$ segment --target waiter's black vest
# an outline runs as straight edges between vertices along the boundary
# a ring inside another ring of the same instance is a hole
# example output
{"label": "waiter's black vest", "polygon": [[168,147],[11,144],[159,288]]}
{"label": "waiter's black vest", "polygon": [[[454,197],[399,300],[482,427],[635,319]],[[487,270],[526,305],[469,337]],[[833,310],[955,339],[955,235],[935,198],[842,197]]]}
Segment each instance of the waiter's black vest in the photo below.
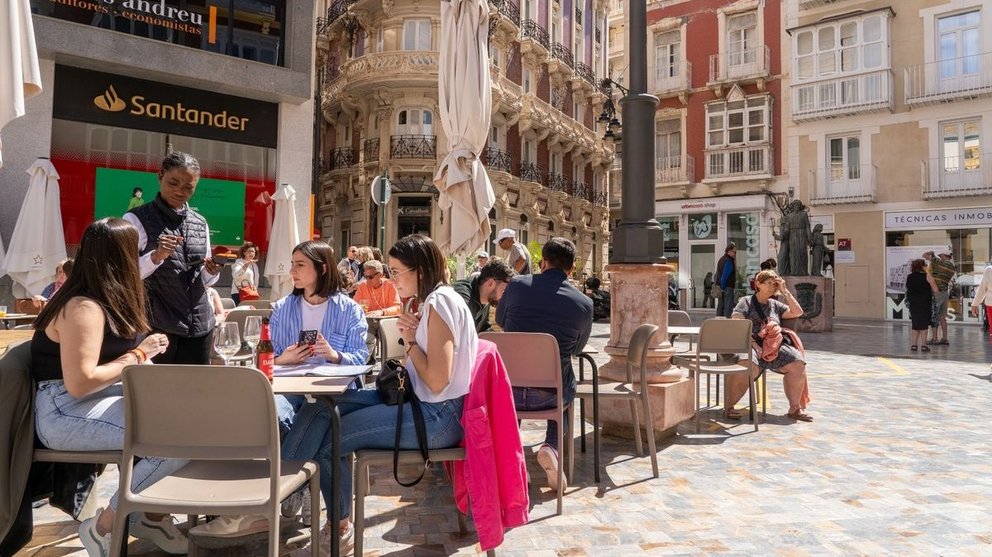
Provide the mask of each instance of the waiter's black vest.
{"label": "waiter's black vest", "polygon": [[147,239],[142,255],[156,250],[158,237],[163,234],[183,236],[183,240],[171,256],[165,259],[155,272],[145,279],[151,325],[156,330],[189,337],[202,337],[210,333],[214,326],[213,312],[201,274],[207,253],[208,238],[206,221],[202,216],[187,207],[181,211],[177,211],[168,206],[158,195],[154,201],[131,210],[144,227]]}

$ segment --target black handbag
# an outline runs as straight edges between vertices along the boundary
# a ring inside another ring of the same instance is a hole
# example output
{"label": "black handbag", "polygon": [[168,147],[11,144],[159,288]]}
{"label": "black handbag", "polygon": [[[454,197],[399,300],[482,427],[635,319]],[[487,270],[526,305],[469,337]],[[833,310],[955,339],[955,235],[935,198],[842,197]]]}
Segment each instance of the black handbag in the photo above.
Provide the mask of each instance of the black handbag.
{"label": "black handbag", "polygon": [[[376,388],[383,402],[388,405],[397,405],[396,429],[393,453],[393,471],[396,482],[405,487],[411,487],[417,485],[423,478],[426,472],[432,465],[427,447],[426,432],[426,427],[419,400],[413,389],[408,370],[397,359],[391,359],[385,362],[385,366],[376,379]],[[411,482],[407,483],[399,479],[398,470],[402,424],[403,424],[403,406],[405,402],[410,402],[419,449],[424,462],[424,466],[419,476]]]}

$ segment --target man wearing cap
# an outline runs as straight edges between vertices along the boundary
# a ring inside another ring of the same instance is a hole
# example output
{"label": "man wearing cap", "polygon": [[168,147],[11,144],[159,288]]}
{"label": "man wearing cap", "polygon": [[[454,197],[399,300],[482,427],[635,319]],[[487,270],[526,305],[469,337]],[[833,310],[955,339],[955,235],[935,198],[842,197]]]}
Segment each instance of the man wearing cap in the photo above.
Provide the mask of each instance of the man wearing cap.
{"label": "man wearing cap", "polygon": [[[938,293],[934,295],[935,315],[938,322],[938,326],[931,327],[931,338],[928,344],[935,345],[948,345],[947,332],[947,318],[950,283],[957,272],[951,258],[951,249],[947,247],[937,252],[937,257],[933,257],[933,252],[929,252],[923,256],[930,255],[930,273],[938,288]],[[941,337],[938,339],[938,332]]]}
{"label": "man wearing cap", "polygon": [[489,255],[487,251],[480,251],[477,257],[477,263],[474,269],[473,268],[473,273],[481,272],[482,268],[485,267],[489,259]]}
{"label": "man wearing cap", "polygon": [[518,275],[528,275],[532,274],[530,254],[525,245],[516,241],[516,231],[507,228],[499,230],[496,237],[496,241],[500,248],[509,252],[506,261]]}

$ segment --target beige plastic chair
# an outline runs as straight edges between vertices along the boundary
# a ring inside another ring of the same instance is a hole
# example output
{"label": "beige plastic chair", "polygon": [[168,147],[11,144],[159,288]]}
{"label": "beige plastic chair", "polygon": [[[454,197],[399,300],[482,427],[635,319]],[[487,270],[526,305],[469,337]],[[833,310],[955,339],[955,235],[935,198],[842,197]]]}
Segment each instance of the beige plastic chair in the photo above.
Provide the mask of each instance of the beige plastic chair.
{"label": "beige plastic chair", "polygon": [[[255,369],[235,366],[205,366],[145,365],[126,367],[123,372],[125,415],[123,462],[120,468],[119,501],[112,539],[121,541],[128,514],[138,512],[221,515],[261,514],[269,519],[269,557],[279,556],[280,503],[309,481],[312,508],[319,509],[319,482],[318,465],[311,461],[283,461],[280,457],[280,442],[273,394],[270,382]],[[191,460],[182,468],[136,494],[131,490],[133,458],[147,456]],[[318,555],[319,520],[314,520],[311,525],[312,555]],[[121,543],[111,543],[111,557],[120,557]]]}
{"label": "beige plastic chair", "polygon": [[269,300],[244,300],[239,303],[238,307],[246,307],[258,309],[271,309],[273,303]]}
{"label": "beige plastic chair", "polygon": [[221,297],[222,308],[225,310],[232,310],[236,308],[236,304],[235,304],[234,300],[229,297]]}
{"label": "beige plastic chair", "polygon": [[[653,416],[646,386],[646,361],[651,341],[659,330],[658,326],[651,324],[643,324],[635,330],[629,343],[626,360],[626,383],[600,381],[598,387],[600,399],[629,399],[637,456],[643,456],[641,436],[636,402],[640,401],[644,418],[649,452],[652,464],[653,477],[657,478],[659,475],[653,425]],[[584,381],[578,385],[576,396],[590,400],[594,397],[592,381]],[[632,368],[636,365],[639,370],[638,380],[635,384]],[[598,423],[593,427],[599,427]]]}
{"label": "beige plastic chair", "polygon": [[495,343],[506,368],[512,387],[553,388],[557,390],[557,404],[555,408],[537,411],[516,410],[518,419],[542,420],[555,421],[558,425],[558,446],[567,464],[560,459],[558,473],[557,508],[556,514],[561,515],[563,511],[564,474],[563,470],[566,465],[572,471],[574,454],[573,417],[572,405],[565,405],[562,398],[562,378],[561,363],[557,341],[552,335],[544,333],[502,332],[484,332],[478,337]]}
{"label": "beige plastic chair", "polygon": [[405,354],[403,346],[399,342],[401,336],[398,330],[398,318],[392,318],[390,319],[382,319],[378,321],[379,326],[378,337],[380,360],[384,362],[390,359],[405,359]]}
{"label": "beige plastic chair", "polygon": [[[668,315],[668,326],[685,326],[690,327],[692,326],[691,317],[686,311],[676,310],[669,310]],[[692,351],[693,340],[691,335],[687,335],[689,344],[689,350]],[[670,342],[674,343],[675,339],[681,335],[674,335],[670,335]]]}
{"label": "beige plastic chair", "polygon": [[[753,412],[755,408],[755,382],[750,379],[751,370],[749,366],[743,366],[734,361],[721,360],[719,355],[731,353],[743,355],[748,359],[751,353],[751,321],[744,319],[707,319],[702,325],[694,356],[681,356],[680,361],[686,364],[696,383],[696,432],[700,433],[699,379],[701,375],[713,375],[719,377],[723,375],[744,374],[749,378],[748,385],[749,406]],[[752,419],[755,433],[759,430],[756,417]]]}

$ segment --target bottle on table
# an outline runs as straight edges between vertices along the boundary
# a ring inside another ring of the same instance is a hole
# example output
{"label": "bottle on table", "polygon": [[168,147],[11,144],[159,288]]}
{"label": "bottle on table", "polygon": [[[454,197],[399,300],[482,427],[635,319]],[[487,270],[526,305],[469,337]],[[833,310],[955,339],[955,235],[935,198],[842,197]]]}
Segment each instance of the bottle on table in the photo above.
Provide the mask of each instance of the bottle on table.
{"label": "bottle on table", "polygon": [[270,381],[273,379],[274,367],[274,348],[271,341],[271,336],[269,323],[269,319],[266,317],[262,319],[261,326],[260,339],[256,349],[256,368],[260,370]]}

